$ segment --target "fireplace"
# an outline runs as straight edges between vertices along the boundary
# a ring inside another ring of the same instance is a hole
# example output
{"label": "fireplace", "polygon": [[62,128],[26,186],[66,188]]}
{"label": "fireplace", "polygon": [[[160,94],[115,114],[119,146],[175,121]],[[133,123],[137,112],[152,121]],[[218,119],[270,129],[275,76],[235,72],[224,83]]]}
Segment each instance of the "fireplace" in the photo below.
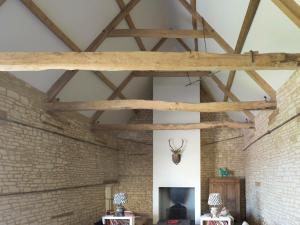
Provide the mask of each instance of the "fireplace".
{"label": "fireplace", "polygon": [[195,192],[194,188],[186,187],[159,187],[159,221],[163,221],[170,220],[174,219],[189,220],[191,224],[195,224]]}

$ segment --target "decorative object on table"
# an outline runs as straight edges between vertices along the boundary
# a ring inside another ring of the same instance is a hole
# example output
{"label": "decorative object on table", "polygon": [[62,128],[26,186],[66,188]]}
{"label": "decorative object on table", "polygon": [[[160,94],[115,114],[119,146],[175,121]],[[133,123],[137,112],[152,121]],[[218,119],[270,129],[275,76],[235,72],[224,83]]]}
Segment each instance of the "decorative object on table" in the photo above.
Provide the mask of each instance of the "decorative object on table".
{"label": "decorative object on table", "polygon": [[223,178],[217,177],[219,178],[209,178],[209,193],[220,193],[222,198],[223,206],[225,206],[230,210],[230,214],[234,217],[236,221],[242,223],[245,219],[245,212],[246,206],[245,201],[246,203],[245,194],[245,179],[238,178],[234,177],[229,177]]}
{"label": "decorative object on table", "polygon": [[125,193],[119,192],[121,193],[118,193],[114,195],[113,204],[116,205],[116,210],[115,215],[118,216],[124,216],[124,212],[125,208],[124,207],[125,203],[127,203],[127,194]]}
{"label": "decorative object on table", "polygon": [[230,173],[228,169],[226,168],[219,168],[218,171],[219,176],[222,177],[226,177],[230,176]]}
{"label": "decorative object on table", "polygon": [[225,207],[223,207],[219,215],[225,217],[229,215],[230,215],[230,214],[229,210]]}
{"label": "decorative object on table", "polygon": [[180,163],[181,159],[181,155],[184,150],[186,142],[184,139],[181,139],[181,145],[180,147],[176,147],[174,143],[174,139],[170,139],[168,140],[170,148],[170,149],[172,153],[172,158],[173,164],[174,162],[177,166]]}
{"label": "decorative object on table", "polygon": [[249,225],[249,222],[248,224],[245,220],[242,224],[243,225]]}
{"label": "decorative object on table", "polygon": [[212,193],[209,195],[208,204],[210,206],[211,210],[211,214],[213,218],[218,216],[219,209],[222,204],[222,201],[220,193]]}

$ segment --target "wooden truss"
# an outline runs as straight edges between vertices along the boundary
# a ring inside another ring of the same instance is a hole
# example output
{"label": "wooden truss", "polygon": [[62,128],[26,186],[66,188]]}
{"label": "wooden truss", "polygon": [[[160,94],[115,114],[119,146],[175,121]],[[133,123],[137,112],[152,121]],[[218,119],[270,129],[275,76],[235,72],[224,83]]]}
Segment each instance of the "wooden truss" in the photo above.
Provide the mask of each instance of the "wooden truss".
{"label": "wooden truss", "polygon": [[295,0],[272,0],[279,8],[284,13],[300,28],[300,8],[299,4],[297,4]]}
{"label": "wooden truss", "polygon": [[137,52],[83,52],[79,53],[69,52],[64,52],[44,53],[42,52],[0,53],[0,71],[36,71],[56,69],[73,70],[110,71],[150,71],[154,70],[161,71],[191,71],[224,70],[252,70],[256,69],[261,70],[296,70],[300,68],[300,54],[274,53],[258,54],[223,54],[192,52],[150,52],[141,51]]}
{"label": "wooden truss", "polygon": [[[230,99],[233,103],[243,105],[238,98],[231,91],[231,87],[234,81],[236,70],[244,70],[271,98],[272,102],[264,102],[264,104],[276,104],[276,91],[254,70],[259,69],[299,69],[300,54],[285,54],[281,53],[267,54],[260,54],[256,52],[240,55],[259,4],[260,0],[250,0],[248,9],[234,50],[225,40],[196,10],[196,0],[178,0],[185,9],[191,14],[193,30],[141,29],[137,29],[129,13],[141,0],[130,0],[127,5],[123,0],[115,0],[120,10],[118,14],[90,44],[85,50],[80,49],[73,40],[66,35],[32,0],[21,0],[21,2],[67,46],[76,53],[0,53],[0,70],[31,70],[54,69],[63,69],[67,70],[52,86],[47,93],[49,102],[53,102],[60,92],[79,70],[90,70],[113,91],[107,100],[113,100],[117,97],[125,101],[127,97],[122,94],[123,90],[134,77],[176,77],[185,76],[210,77],[224,94],[224,101]],[[186,51],[192,51],[182,38],[194,38],[194,50],[199,51],[198,38],[213,38],[224,50],[228,54],[190,53],[155,53],[168,38],[175,38]],[[116,37],[130,37],[134,38],[138,47],[142,51],[147,51],[141,37],[161,38],[157,44],[150,50],[153,52],[107,53],[89,53],[95,52],[105,39]],[[299,26],[300,22],[299,6],[291,0],[272,0],[275,4],[289,16],[293,22]],[[114,85],[101,71],[106,70],[134,70],[122,82],[119,86]],[[231,70],[226,86],[209,70]],[[94,125],[105,109],[99,107],[90,120]],[[115,29],[123,19],[127,22],[129,29]],[[250,120],[254,120],[254,115],[248,109],[240,108]],[[177,126],[156,125],[156,127],[147,125],[147,129],[163,129]],[[197,125],[199,130],[201,126],[205,128],[229,126],[227,122],[222,125]],[[52,107],[66,103],[53,103]],[[174,72],[174,61],[178,66]],[[0,5],[6,1],[0,0]],[[202,30],[197,29],[201,24]],[[183,125],[187,128],[191,125]]]}
{"label": "wooden truss", "polygon": [[96,101],[74,102],[61,102],[47,103],[45,104],[46,110],[51,111],[82,111],[105,110],[115,110],[142,109],[147,110],[170,111],[176,111],[199,112],[228,112],[232,111],[255,110],[276,109],[276,102],[255,101],[245,102],[223,102],[201,103],[170,102],[149,100],[109,100],[107,101]]}
{"label": "wooden truss", "polygon": [[122,130],[131,131],[129,130],[136,131],[142,131],[163,130],[188,130],[209,129],[222,128],[243,129],[252,129],[256,126],[253,125],[255,124],[250,122],[244,123],[228,121],[222,121],[218,122],[203,122],[199,123],[183,124],[105,124],[97,125],[92,128],[93,131],[110,130]]}

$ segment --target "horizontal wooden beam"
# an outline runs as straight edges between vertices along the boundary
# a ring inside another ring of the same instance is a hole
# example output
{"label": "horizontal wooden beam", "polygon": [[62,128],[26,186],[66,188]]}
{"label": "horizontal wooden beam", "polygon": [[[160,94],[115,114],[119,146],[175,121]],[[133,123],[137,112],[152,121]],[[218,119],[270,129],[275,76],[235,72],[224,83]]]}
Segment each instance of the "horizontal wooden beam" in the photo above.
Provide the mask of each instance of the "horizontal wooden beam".
{"label": "horizontal wooden beam", "polygon": [[206,77],[210,75],[211,73],[212,72],[206,71],[179,71],[181,72],[175,71],[137,71],[134,74],[135,77],[189,77]]}
{"label": "horizontal wooden beam", "polygon": [[[203,38],[204,36],[204,35],[203,31],[193,30],[185,30],[187,29],[179,30],[158,29],[114,29],[109,35],[109,37],[134,37],[155,38]],[[205,38],[212,38],[213,36],[209,33],[205,33]]]}
{"label": "horizontal wooden beam", "polygon": [[203,122],[199,123],[181,124],[103,124],[95,126],[91,129],[94,131],[109,130],[130,130],[141,131],[162,130],[191,130],[206,129],[223,128],[244,129],[253,129],[254,127],[254,123],[243,123],[237,122],[223,121],[219,121],[221,122],[215,121],[217,122]]}
{"label": "horizontal wooden beam", "polygon": [[201,112],[225,112],[234,111],[253,110],[276,109],[276,102],[255,101],[245,102],[222,102],[200,103],[171,102],[160,101],[146,100],[104,100],[102,101],[97,101],[75,102],[60,102],[46,103],[45,106],[46,110],[51,111],[80,111],[103,110],[115,110],[138,109],[154,110],[165,111],[178,111]]}
{"label": "horizontal wooden beam", "polygon": [[188,71],[211,70],[296,70],[300,68],[300,54],[277,53],[255,54],[222,54],[191,52],[79,52],[81,53],[73,52],[0,52],[0,71],[37,71],[54,69],[71,70],[126,71],[130,70],[143,71],[155,70],[164,71]]}
{"label": "horizontal wooden beam", "polygon": [[[227,92],[226,87],[223,83],[216,75],[213,75],[209,77],[216,83],[216,84],[219,88],[224,94],[227,93],[227,94],[232,101],[235,102],[241,102],[239,98],[230,91],[228,91]],[[250,121],[253,121],[255,117],[253,113],[249,111],[243,111],[246,116],[248,117]]]}
{"label": "horizontal wooden beam", "polygon": [[[127,17],[126,15],[125,19],[130,29],[136,29],[136,27],[133,21],[131,16],[129,15],[131,14],[127,14]],[[146,51],[146,48],[141,38],[139,37],[135,37],[135,40],[138,46],[141,51]],[[121,10],[123,10],[126,6],[125,2],[123,1],[125,0],[116,0],[116,2]]]}

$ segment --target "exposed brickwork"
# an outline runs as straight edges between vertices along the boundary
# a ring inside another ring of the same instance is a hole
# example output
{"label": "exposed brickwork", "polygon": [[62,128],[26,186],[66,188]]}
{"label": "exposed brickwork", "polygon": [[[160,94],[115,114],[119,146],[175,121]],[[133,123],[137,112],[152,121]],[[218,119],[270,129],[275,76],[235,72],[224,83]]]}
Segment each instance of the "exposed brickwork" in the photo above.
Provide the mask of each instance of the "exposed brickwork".
{"label": "exposed brickwork", "polygon": [[[284,224],[297,225],[300,223],[300,217],[297,210],[300,206],[300,125],[300,119],[298,117],[266,136],[262,138],[252,145],[246,151],[246,158],[245,165],[246,177],[247,217],[251,224],[278,225]],[[250,139],[245,142],[249,144],[269,130],[274,128],[290,118],[300,112],[300,72],[293,75],[288,82],[281,87],[277,94],[277,98],[279,113],[273,122],[269,125],[269,119],[270,112],[261,112],[256,118],[256,124],[257,128],[256,132],[248,135]]]}
{"label": "exposed brickwork", "polygon": [[[152,141],[153,137],[152,132],[113,132],[114,136],[117,136],[119,141],[122,143],[122,148],[119,152],[118,160],[119,164],[119,186],[117,190],[128,193],[128,202],[126,205],[127,209],[146,216],[152,219],[152,200],[153,178],[153,148]],[[143,110],[138,115],[131,119],[130,123],[152,123],[152,112]],[[123,139],[132,141],[126,142],[122,142]]]}
{"label": "exposed brickwork", "polygon": [[[207,203],[209,191],[209,185],[208,180],[209,178],[218,176],[217,171],[219,167],[225,167],[229,169],[233,176],[240,177],[244,177],[245,172],[244,171],[245,155],[242,151],[244,144],[243,134],[241,130],[233,129],[208,129],[206,130],[201,130],[201,210],[203,213],[207,211],[208,207]],[[201,121],[220,121],[229,119],[227,115],[223,113],[201,113]],[[201,102],[207,102],[211,101],[204,91],[201,95]]]}
{"label": "exposed brickwork", "polygon": [[116,143],[113,149],[104,146],[102,142],[99,142],[97,137],[89,131],[86,117],[76,114],[61,114],[60,119],[48,115],[42,108],[42,102],[45,96],[40,92],[14,77],[7,74],[1,73],[0,80],[0,110],[7,112],[7,118],[16,122],[7,122],[0,126],[0,224],[10,225],[14,224],[93,224],[105,212],[104,189],[102,183],[108,180],[116,180],[118,176],[118,167],[111,166],[117,161],[118,155]]}
{"label": "exposed brickwork", "polygon": [[[45,95],[19,80],[1,72],[0,81],[0,111],[6,111],[8,119],[16,121],[0,123],[0,225],[23,224],[93,224],[105,211],[105,198],[103,181],[119,180],[114,190],[127,192],[129,199],[126,209],[152,217],[152,189],[153,175],[152,132],[103,133],[96,136],[90,132],[87,119],[81,115],[70,113],[61,113],[57,116],[51,116],[41,108]],[[241,151],[245,146],[269,130],[277,126],[300,111],[300,75],[298,71],[278,92],[277,100],[280,112],[269,126],[269,112],[262,112],[256,116],[257,131],[243,134],[240,130],[226,129],[201,130],[201,191],[202,211],[207,210],[208,187],[208,178],[216,176],[218,167],[227,167],[235,176],[242,177],[246,176],[247,202],[247,216],[252,224],[278,225],[286,223],[296,225],[300,219],[297,213],[300,200],[299,184],[300,170],[300,121],[299,117],[261,139],[249,147],[246,151]],[[225,114],[201,113],[201,121],[207,121],[228,119]],[[152,121],[152,113],[143,112],[131,121],[135,123]],[[200,101],[209,101],[202,92]]]}

